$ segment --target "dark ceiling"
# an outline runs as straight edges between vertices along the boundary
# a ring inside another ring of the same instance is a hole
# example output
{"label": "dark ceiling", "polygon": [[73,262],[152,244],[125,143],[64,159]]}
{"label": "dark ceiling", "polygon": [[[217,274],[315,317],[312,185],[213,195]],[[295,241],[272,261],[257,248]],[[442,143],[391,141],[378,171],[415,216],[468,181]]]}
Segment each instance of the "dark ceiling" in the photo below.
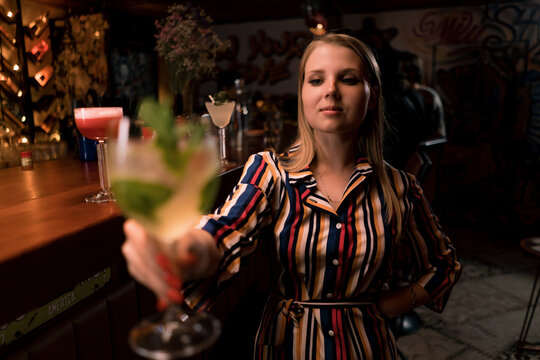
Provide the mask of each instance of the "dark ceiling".
{"label": "dark ceiling", "polygon": [[[449,7],[463,5],[481,5],[495,2],[500,3],[509,1],[477,0],[247,0],[192,0],[192,3],[202,7],[214,20],[215,24],[224,23],[269,20],[303,17],[302,6],[308,2],[315,4],[319,3],[323,9],[343,14],[362,13],[440,7]],[[71,9],[72,13],[107,10],[126,13],[155,19],[165,17],[167,6],[178,1],[164,0],[34,0],[34,2],[56,7]]]}

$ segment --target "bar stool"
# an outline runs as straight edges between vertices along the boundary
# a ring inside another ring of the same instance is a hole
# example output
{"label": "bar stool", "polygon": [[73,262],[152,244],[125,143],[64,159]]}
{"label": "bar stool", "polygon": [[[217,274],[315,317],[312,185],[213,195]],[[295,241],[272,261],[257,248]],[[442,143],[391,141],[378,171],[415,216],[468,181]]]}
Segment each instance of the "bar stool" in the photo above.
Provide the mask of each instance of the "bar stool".
{"label": "bar stool", "polygon": [[[539,282],[540,274],[540,262],[539,265],[531,293],[519,339],[517,343],[518,359],[521,359],[523,350],[534,351],[540,351],[540,346],[532,346],[527,344],[526,340],[540,296],[540,286]],[[523,250],[530,254],[534,255],[540,259],[540,237],[532,237],[521,240],[520,244]]]}

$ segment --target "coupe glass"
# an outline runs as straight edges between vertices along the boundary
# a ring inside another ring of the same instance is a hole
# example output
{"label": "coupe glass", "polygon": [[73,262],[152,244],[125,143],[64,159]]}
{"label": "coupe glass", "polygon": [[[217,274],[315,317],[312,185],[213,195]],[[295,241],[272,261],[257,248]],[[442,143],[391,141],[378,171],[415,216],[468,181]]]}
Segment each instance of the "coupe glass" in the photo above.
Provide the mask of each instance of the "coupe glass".
{"label": "coupe glass", "polygon": [[227,160],[226,145],[226,134],[225,127],[229,124],[235,105],[235,101],[228,101],[223,103],[205,102],[206,107],[210,115],[213,122],[219,129],[219,140],[220,158],[220,162],[221,166],[229,166],[232,164]]}
{"label": "coupe glass", "polygon": [[[158,143],[159,138],[151,128],[143,127],[140,120],[131,120],[124,116],[114,128],[117,134],[109,140],[110,150],[110,173],[113,191],[123,212],[140,223],[165,254],[171,255],[176,240],[196,225],[204,208],[202,202],[213,202],[216,187],[215,182],[219,166],[216,143],[213,137],[204,135],[202,130],[198,132],[186,129],[186,125],[179,125],[174,129],[184,134],[172,151],[167,153]],[[218,338],[221,332],[221,324],[211,313],[194,311],[181,304],[170,304],[165,311],[154,315],[135,326],[130,333],[129,340],[130,345],[137,354],[150,359],[172,359],[191,356],[211,346]]]}
{"label": "coupe glass", "polygon": [[97,140],[97,149],[98,167],[101,190],[97,193],[86,198],[86,202],[95,203],[99,203],[115,201],[114,195],[111,191],[110,186],[109,172],[106,140],[107,138],[107,125],[110,121],[122,119],[123,113],[123,109],[120,107],[91,107],[87,108],[78,108],[74,109],[74,114],[76,125],[81,134],[86,137],[92,139]]}

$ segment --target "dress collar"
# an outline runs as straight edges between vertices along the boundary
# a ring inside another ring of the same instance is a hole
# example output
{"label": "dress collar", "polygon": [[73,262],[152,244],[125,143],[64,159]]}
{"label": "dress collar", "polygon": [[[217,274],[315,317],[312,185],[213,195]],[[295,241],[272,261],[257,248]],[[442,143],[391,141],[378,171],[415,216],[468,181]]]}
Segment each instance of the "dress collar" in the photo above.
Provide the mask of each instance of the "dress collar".
{"label": "dress collar", "polygon": [[[304,183],[307,188],[315,187],[316,183],[313,174],[312,170],[308,166],[296,172],[289,172],[289,184],[294,185],[298,183]],[[355,169],[351,177],[351,179],[357,178],[361,176],[365,176],[373,172],[373,169],[366,156],[360,156],[356,162]]]}

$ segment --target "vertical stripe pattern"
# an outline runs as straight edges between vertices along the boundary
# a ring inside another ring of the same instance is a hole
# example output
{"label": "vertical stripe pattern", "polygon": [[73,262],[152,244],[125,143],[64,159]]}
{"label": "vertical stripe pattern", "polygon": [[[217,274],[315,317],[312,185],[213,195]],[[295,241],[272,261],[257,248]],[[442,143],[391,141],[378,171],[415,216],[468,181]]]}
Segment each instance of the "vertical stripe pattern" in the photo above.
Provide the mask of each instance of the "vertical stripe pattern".
{"label": "vertical stripe pattern", "polygon": [[[442,231],[438,220],[423,196],[421,188],[413,176],[388,166],[388,171],[402,209],[404,235],[399,242],[391,235],[396,232],[384,220],[386,203],[377,177],[366,158],[359,158],[338,209],[334,209],[319,189],[309,167],[293,174],[285,171],[270,151],[250,156],[240,181],[223,205],[214,213],[204,217],[198,226],[213,235],[223,254],[216,280],[198,282],[185,290],[186,299],[194,307],[209,307],[232,277],[240,271],[259,241],[271,241],[277,257],[274,262],[279,269],[279,275],[272,286],[277,295],[269,298],[259,327],[253,357],[260,359],[397,359],[396,345],[386,319],[382,317],[375,306],[370,304],[353,307],[305,307],[303,315],[297,318],[290,317],[285,300],[337,302],[375,296],[392,272],[393,252],[402,246],[408,247],[415,258],[415,279],[432,297],[429,307],[436,311],[442,311],[452,287],[459,276],[461,268],[449,239]],[[259,238],[258,234],[266,225],[272,228],[273,236]]]}

